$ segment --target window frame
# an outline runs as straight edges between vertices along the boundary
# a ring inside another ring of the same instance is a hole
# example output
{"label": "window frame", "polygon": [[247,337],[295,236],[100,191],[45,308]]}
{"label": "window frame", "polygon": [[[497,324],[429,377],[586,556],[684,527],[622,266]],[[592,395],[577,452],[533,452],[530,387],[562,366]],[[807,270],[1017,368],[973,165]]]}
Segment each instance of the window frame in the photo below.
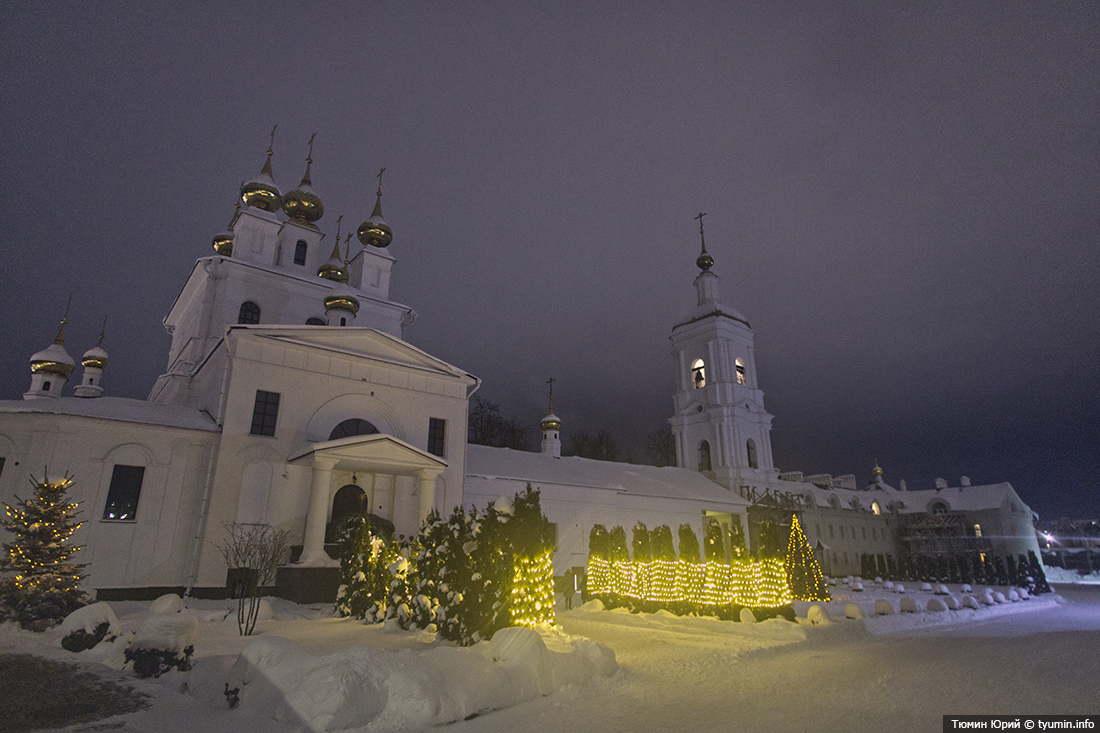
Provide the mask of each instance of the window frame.
{"label": "window frame", "polygon": [[446,455],[446,420],[442,418],[430,417],[429,422],[427,444],[427,452],[444,459]]}
{"label": "window frame", "polygon": [[[123,464],[114,464],[111,478],[101,520],[105,522],[132,522],[137,521],[137,514],[146,466],[139,466]],[[114,506],[120,516],[109,516]]]}
{"label": "window frame", "polygon": [[249,435],[264,437],[275,437],[276,433],[279,410],[281,399],[281,393],[264,391],[257,389],[254,403],[252,419]]}
{"label": "window frame", "polygon": [[247,300],[241,303],[238,313],[238,325],[258,325],[261,321],[262,310],[259,304],[251,300]]}
{"label": "window frame", "polygon": [[293,258],[294,265],[305,266],[308,250],[308,245],[306,241],[300,239],[295,244],[295,248]]}

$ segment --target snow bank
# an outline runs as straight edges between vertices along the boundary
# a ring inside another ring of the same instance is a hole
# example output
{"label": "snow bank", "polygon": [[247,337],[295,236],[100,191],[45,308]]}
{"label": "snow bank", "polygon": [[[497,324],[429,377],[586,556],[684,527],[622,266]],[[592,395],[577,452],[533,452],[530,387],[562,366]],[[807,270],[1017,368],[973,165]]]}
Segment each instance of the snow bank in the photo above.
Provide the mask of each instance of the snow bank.
{"label": "snow bank", "polygon": [[580,685],[598,675],[608,676],[618,669],[612,649],[592,641],[550,629],[507,628],[497,632],[491,640],[468,648],[441,646],[422,651],[405,650],[393,652],[361,645],[324,656],[312,656],[294,642],[272,637],[258,637],[243,650],[229,675],[229,687],[239,687],[242,705],[263,706],[273,710],[277,718],[320,732],[372,725],[387,729],[444,724],[548,694],[565,685]]}
{"label": "snow bank", "polygon": [[178,612],[151,614],[142,624],[131,643],[133,648],[181,652],[194,645],[198,633],[199,623],[195,615],[186,610]]}

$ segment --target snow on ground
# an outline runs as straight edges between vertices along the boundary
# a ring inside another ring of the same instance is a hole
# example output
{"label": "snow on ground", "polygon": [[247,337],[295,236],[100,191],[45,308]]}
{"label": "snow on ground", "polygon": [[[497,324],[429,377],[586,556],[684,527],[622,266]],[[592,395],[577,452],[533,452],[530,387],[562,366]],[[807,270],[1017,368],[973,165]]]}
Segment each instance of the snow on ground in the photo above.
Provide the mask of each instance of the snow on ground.
{"label": "snow on ground", "polygon": [[[809,604],[797,604],[799,624],[776,619],[754,624],[598,609],[597,604],[559,613],[560,630],[540,633],[512,632],[491,643],[463,649],[440,643],[429,633],[396,631],[328,616],[328,609],[271,601],[273,618],[259,623],[254,638],[238,636],[234,608],[222,602],[186,600],[199,625],[192,671],[170,672],[155,680],[132,680],[135,688],[151,697],[150,708],[104,721],[62,729],[75,732],[105,726],[128,733],[261,731],[279,733],[325,727],[355,731],[421,730],[458,717],[447,728],[458,733],[585,730],[618,731],[671,730],[941,730],[943,714],[1006,713],[1096,713],[1100,707],[1100,586],[1060,586],[1058,595],[965,611],[925,612],[931,593],[907,592],[922,612],[873,617],[874,600],[884,597],[897,605],[899,597],[868,582],[862,594],[837,586],[825,610],[831,622],[810,624]],[[119,668],[124,640],[75,655],[61,649],[58,628],[38,635],[7,624],[0,626],[0,653],[29,653],[94,669]],[[111,603],[122,627],[132,634],[150,614],[150,603]],[[230,711],[225,694],[226,681],[240,688],[241,705]],[[867,618],[845,620],[845,605],[855,601]],[[608,654],[593,641],[613,651],[619,668],[614,672]]]}

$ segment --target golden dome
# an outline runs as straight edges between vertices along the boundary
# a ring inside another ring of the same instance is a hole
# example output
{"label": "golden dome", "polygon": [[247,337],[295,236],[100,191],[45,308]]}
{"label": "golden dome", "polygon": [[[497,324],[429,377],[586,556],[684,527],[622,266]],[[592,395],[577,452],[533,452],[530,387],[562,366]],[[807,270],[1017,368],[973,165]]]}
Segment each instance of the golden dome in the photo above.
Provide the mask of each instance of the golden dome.
{"label": "golden dome", "polygon": [[383,248],[388,246],[392,241],[392,231],[383,219],[381,207],[381,176],[385,169],[383,168],[378,175],[379,179],[379,185],[376,196],[376,202],[371,217],[361,224],[357,233],[358,238],[363,245]]}
{"label": "golden dome", "polygon": [[108,357],[105,351],[101,348],[97,346],[90,349],[82,356],[82,365],[86,368],[95,368],[104,369],[108,361]]}
{"label": "golden dome", "polygon": [[324,303],[326,313],[332,310],[342,310],[357,314],[360,304],[357,298],[349,292],[337,292],[325,298]]}
{"label": "golden dome", "polygon": [[348,274],[346,266],[340,256],[339,249],[339,238],[337,237],[331,257],[318,269],[318,276],[325,279],[340,283],[347,283],[348,279]]}
{"label": "golden dome", "polygon": [[876,477],[881,477],[883,474],[883,469],[878,465],[876,460],[874,468],[872,473]]}
{"label": "golden dome", "polygon": [[551,413],[544,417],[540,424],[542,431],[552,430],[556,430],[560,431],[561,427],[561,421],[557,416]]}
{"label": "golden dome", "polygon": [[324,212],[324,207],[320,197],[315,194],[311,188],[310,171],[312,160],[307,157],[307,168],[299,187],[283,196],[283,210],[286,215],[300,223],[306,223],[311,224],[321,218]]}
{"label": "golden dome", "polygon": [[231,257],[233,252],[233,240],[235,235],[232,229],[239,216],[240,208],[240,203],[238,202],[235,207],[235,211],[227,230],[215,235],[212,241],[213,247],[216,253],[223,256]]}
{"label": "golden dome", "polygon": [[273,152],[273,141],[276,125],[271,134],[271,143],[267,152],[267,158],[258,176],[242,185],[240,192],[241,200],[245,205],[273,213],[279,210],[282,204],[281,193],[274,183],[271,164],[271,159]]}
{"label": "golden dome", "polygon": [[234,234],[230,231],[225,231],[214,236],[212,242],[213,248],[217,254],[231,258],[233,251],[233,244]]}
{"label": "golden dome", "polygon": [[71,375],[75,365],[74,361],[64,348],[64,335],[67,318],[62,318],[58,334],[53,344],[45,349],[34,354],[30,359],[31,373],[52,375],[66,379]]}

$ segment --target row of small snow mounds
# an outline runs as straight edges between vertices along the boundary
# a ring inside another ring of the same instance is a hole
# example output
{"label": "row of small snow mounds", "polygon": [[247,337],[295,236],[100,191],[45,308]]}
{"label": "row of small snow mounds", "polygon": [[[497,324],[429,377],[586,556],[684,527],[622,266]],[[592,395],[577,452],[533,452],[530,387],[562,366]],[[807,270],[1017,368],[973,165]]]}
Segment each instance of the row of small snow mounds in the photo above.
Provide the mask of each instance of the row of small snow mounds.
{"label": "row of small snow mounds", "polygon": [[275,637],[259,637],[243,650],[230,673],[229,687],[240,687],[241,705],[269,707],[278,719],[305,726],[314,732],[360,728],[367,730],[391,730],[444,724],[548,694],[565,685],[580,685],[597,675],[609,676],[618,669],[613,650],[588,639],[568,636],[555,629],[512,628],[500,629],[491,640],[467,648],[444,646],[422,651],[388,651],[361,645],[324,656],[311,656],[295,642]]}
{"label": "row of small snow mounds", "polygon": [[[999,603],[974,609],[964,608],[934,612],[923,610],[914,613],[908,612],[889,615],[876,615],[874,603],[882,598],[839,599],[828,604],[803,604],[808,608],[799,614],[809,616],[812,607],[824,605],[832,621],[845,622],[845,605],[853,604],[858,606],[863,616],[862,622],[867,631],[876,635],[903,632],[911,629],[983,621],[1024,612],[1051,608],[1061,602],[1061,597],[1056,595],[1032,596],[1028,601]],[[796,601],[796,609],[803,603]],[[924,608],[918,601],[917,608]]]}

